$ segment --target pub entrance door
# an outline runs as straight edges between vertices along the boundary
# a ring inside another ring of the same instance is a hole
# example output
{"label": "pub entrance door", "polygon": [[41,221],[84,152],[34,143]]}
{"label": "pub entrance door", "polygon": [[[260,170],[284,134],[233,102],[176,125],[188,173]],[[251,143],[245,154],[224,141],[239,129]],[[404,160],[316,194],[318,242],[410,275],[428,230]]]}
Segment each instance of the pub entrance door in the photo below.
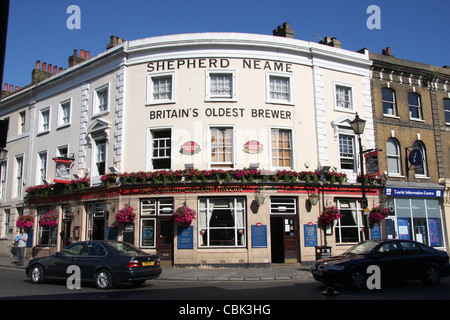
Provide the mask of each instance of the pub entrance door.
{"label": "pub entrance door", "polygon": [[156,232],[157,230],[156,247],[156,251],[160,258],[161,265],[173,265],[174,236],[174,222],[173,218],[160,218],[156,220],[157,224]]}
{"label": "pub entrance door", "polygon": [[271,238],[271,249],[272,263],[295,263],[299,261],[299,245],[298,222],[298,216],[296,212],[296,198],[288,198],[274,197],[270,199],[271,203],[271,213],[270,224],[271,230],[270,234]]}

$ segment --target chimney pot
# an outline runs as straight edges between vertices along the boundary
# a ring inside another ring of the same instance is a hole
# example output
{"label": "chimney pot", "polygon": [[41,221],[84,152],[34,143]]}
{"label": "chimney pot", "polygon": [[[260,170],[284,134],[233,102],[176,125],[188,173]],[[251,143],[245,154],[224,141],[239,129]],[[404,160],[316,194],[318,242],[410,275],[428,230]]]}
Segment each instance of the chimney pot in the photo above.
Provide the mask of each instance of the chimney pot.
{"label": "chimney pot", "polygon": [[8,89],[8,84],[6,83],[4,83],[4,91],[7,91]]}
{"label": "chimney pot", "polygon": [[52,64],[49,64],[47,70],[47,72],[51,72],[52,66]]}
{"label": "chimney pot", "polygon": [[19,86],[15,86],[15,91],[19,90]]}
{"label": "chimney pot", "polygon": [[46,62],[43,62],[42,65],[42,69],[40,69],[45,71],[46,69],[46,64],[47,66]]}
{"label": "chimney pot", "polygon": [[74,56],[78,56],[78,52],[77,49],[74,49],[74,53],[73,54]]}
{"label": "chimney pot", "polygon": [[36,63],[36,67],[34,68],[39,69],[40,69],[40,60],[37,60]]}
{"label": "chimney pot", "polygon": [[84,59],[85,57],[85,51],[86,50],[82,49],[80,51],[80,57]]}
{"label": "chimney pot", "polygon": [[57,66],[54,66],[53,69],[53,74],[56,74],[57,72]]}
{"label": "chimney pot", "polygon": [[10,85],[9,88],[9,92],[13,92],[13,85]]}
{"label": "chimney pot", "polygon": [[61,66],[58,71],[58,73],[62,72],[63,68]]}
{"label": "chimney pot", "polygon": [[86,51],[86,59],[87,61],[90,57],[90,52],[88,51]]}

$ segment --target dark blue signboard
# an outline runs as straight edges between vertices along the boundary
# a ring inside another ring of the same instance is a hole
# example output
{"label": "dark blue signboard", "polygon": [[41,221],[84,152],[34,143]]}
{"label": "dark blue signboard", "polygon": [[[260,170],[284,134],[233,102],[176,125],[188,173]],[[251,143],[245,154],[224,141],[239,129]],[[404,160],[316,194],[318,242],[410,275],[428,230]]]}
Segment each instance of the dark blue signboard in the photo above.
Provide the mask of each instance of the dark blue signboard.
{"label": "dark blue signboard", "polygon": [[193,249],[193,226],[189,226],[188,228],[184,229],[180,225],[178,232],[177,241],[178,239],[178,249]]}
{"label": "dark blue signboard", "polygon": [[438,189],[420,189],[398,188],[385,188],[384,193],[388,196],[395,196],[416,197],[441,197],[444,195],[443,194],[442,190]]}
{"label": "dark blue signboard", "polygon": [[313,247],[317,246],[317,224],[311,224],[313,225],[308,224],[304,224],[304,232],[305,246],[308,247]]}
{"label": "dark blue signboard", "polygon": [[381,226],[378,224],[374,225],[370,228],[370,238],[374,240],[378,239],[382,239],[381,230]]}
{"label": "dark blue signboard", "polygon": [[252,225],[251,227],[252,241],[252,248],[266,248],[267,246],[267,226],[265,225]]}
{"label": "dark blue signboard", "polygon": [[399,218],[397,219],[398,227],[398,238],[404,240],[410,240],[410,232],[409,219],[407,218]]}
{"label": "dark blue signboard", "polygon": [[408,159],[409,157],[409,161],[412,165],[417,166],[421,164],[423,162],[424,158],[422,151],[419,149],[413,149],[410,153]]}

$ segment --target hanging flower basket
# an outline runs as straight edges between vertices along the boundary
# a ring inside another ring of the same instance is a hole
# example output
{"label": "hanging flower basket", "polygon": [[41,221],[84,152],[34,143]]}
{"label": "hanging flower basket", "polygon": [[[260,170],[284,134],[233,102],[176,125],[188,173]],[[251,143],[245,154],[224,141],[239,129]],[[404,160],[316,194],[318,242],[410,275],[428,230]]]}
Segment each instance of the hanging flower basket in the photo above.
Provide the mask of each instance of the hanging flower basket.
{"label": "hanging flower basket", "polygon": [[176,222],[186,228],[191,224],[194,217],[196,213],[194,210],[186,206],[182,206],[178,208],[177,208],[174,213],[174,218]]}
{"label": "hanging flower basket", "polygon": [[324,228],[328,226],[333,224],[335,220],[339,219],[343,216],[338,208],[334,206],[326,207],[319,217],[319,225]]}
{"label": "hanging flower basket", "polygon": [[125,207],[118,212],[115,216],[115,219],[117,223],[127,225],[125,224],[130,224],[134,222],[136,214],[134,213],[134,209],[132,206],[126,205],[125,206]]}
{"label": "hanging flower basket", "polygon": [[46,213],[41,216],[39,221],[39,225],[42,226],[54,227],[58,222],[58,214],[54,211],[49,211],[51,212]]}
{"label": "hanging flower basket", "polygon": [[370,212],[369,213],[369,220],[371,224],[377,224],[382,220],[386,218],[389,214],[389,210],[386,208],[382,208],[381,206],[377,206],[377,207],[372,208]]}
{"label": "hanging flower basket", "polygon": [[16,222],[16,226],[21,229],[22,228],[24,228],[27,233],[33,226],[34,222],[34,217],[27,215],[23,215],[19,217]]}

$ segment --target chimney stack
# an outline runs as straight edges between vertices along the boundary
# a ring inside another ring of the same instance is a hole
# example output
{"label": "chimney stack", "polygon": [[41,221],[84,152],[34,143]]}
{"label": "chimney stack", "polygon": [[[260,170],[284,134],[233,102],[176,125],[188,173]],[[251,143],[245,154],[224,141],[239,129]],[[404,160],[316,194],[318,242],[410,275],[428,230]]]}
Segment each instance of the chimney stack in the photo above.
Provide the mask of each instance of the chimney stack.
{"label": "chimney stack", "polygon": [[110,37],[110,42],[106,47],[107,51],[108,50],[118,45],[122,44],[125,40],[117,36],[113,35],[111,36]]}
{"label": "chimney stack", "polygon": [[46,62],[42,62],[42,65],[40,60],[37,60],[36,63],[35,69],[32,70],[32,84],[42,81],[48,78],[54,74],[54,71],[57,66],[54,66],[52,72],[52,64],[47,64]]}
{"label": "chimney stack", "polygon": [[328,36],[324,38],[318,43],[322,44],[338,48],[341,48],[341,42],[335,37],[330,37]]}
{"label": "chimney stack", "polygon": [[388,56],[392,56],[393,58],[393,55],[391,53],[391,47],[387,47],[384,49],[382,49],[382,55]]}
{"label": "chimney stack", "polygon": [[74,66],[87,60],[90,58],[90,52],[83,49],[80,50],[80,55],[78,55],[78,50],[74,49],[74,51],[73,55],[68,57],[69,67],[70,67]]}
{"label": "chimney stack", "polygon": [[2,91],[1,92],[1,98],[3,98],[19,90],[19,86],[15,86],[11,84],[4,83],[4,86]]}
{"label": "chimney stack", "polygon": [[290,23],[288,22],[284,22],[283,25],[278,26],[276,30],[275,28],[273,31],[273,35],[276,36],[284,37],[289,38],[294,38],[294,32],[290,27]]}

